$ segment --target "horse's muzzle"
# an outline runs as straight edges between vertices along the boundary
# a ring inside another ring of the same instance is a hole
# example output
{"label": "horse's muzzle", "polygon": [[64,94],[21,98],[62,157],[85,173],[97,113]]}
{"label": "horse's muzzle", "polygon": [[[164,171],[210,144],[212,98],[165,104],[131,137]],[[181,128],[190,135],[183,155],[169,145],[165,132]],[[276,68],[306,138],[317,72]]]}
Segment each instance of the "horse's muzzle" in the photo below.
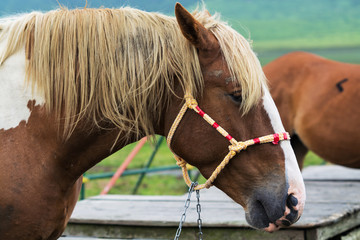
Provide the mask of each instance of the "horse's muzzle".
{"label": "horse's muzzle", "polygon": [[246,219],[250,225],[258,229],[264,230],[268,232],[272,232],[277,230],[283,227],[288,227],[296,222],[300,217],[302,213],[304,204],[300,202],[298,197],[292,194],[288,195],[287,193],[280,198],[274,195],[274,193],[270,193],[266,191],[261,191],[263,192],[254,195],[248,203],[246,214]]}

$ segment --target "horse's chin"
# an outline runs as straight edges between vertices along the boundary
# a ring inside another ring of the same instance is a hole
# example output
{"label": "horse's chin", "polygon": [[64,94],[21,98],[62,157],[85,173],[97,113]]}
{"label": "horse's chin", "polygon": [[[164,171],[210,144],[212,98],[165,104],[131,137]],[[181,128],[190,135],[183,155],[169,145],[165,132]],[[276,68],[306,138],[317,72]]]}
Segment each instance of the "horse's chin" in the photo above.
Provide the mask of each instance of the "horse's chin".
{"label": "horse's chin", "polygon": [[278,225],[277,225],[274,223],[269,222],[267,223],[267,227],[263,227],[263,225],[259,225],[256,223],[252,223],[252,222],[248,220],[248,217],[247,220],[248,222],[251,226],[252,227],[256,229],[265,231],[271,233],[276,231],[280,229],[282,227]]}
{"label": "horse's chin", "polygon": [[254,217],[249,214],[251,213],[247,212],[246,213],[246,219],[249,224],[252,227],[256,229],[265,231],[271,233],[276,231],[280,229],[282,227],[274,223],[270,222],[270,221],[266,214],[261,214],[258,219],[254,221]]}

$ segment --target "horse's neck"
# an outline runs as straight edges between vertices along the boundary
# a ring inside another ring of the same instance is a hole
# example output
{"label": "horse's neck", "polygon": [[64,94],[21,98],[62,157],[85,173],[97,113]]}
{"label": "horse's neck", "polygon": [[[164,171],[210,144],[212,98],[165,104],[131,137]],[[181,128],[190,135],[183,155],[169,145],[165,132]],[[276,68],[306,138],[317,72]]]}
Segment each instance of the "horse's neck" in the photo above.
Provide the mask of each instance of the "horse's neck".
{"label": "horse's neck", "polygon": [[[51,114],[46,113],[44,106],[44,102],[42,98],[33,94],[31,89],[27,88],[25,82],[25,51],[21,50],[9,57],[0,67],[0,133],[12,132],[22,136],[22,139],[17,139],[17,144],[24,144],[38,146],[44,146],[41,155],[46,157],[41,161],[57,161],[56,166],[60,166],[70,175],[75,179],[91,167],[109,155],[114,151],[120,149],[127,144],[137,140],[136,137],[120,135],[119,139],[114,146],[120,130],[106,131],[94,130],[92,131],[82,130],[87,128],[80,125],[73,133],[68,141],[62,141],[56,125],[56,121]],[[0,52],[4,46],[0,41]],[[38,155],[34,152],[34,158]]]}
{"label": "horse's neck", "polygon": [[75,180],[82,174],[105,158],[128,144],[138,140],[135,136],[125,136],[120,133],[119,139],[117,141],[119,130],[96,130],[88,131],[79,126],[67,141],[61,144],[59,144],[57,148],[61,156],[59,162],[64,170]]}

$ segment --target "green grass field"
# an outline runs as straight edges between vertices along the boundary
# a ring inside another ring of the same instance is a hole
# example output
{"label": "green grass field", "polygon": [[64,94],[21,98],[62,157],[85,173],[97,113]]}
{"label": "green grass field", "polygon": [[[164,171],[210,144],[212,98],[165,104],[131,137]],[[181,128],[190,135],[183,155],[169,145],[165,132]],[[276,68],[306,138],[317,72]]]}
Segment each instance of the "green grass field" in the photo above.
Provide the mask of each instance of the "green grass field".
{"label": "green grass field", "polygon": [[[145,177],[142,184],[139,189],[138,194],[151,195],[180,194],[187,190],[182,182],[179,183],[178,177],[173,175],[156,175],[152,174]],[[90,174],[106,172],[115,172],[122,163],[137,143],[134,143],[127,146],[105,159],[91,169],[85,174]],[[156,167],[171,166],[175,165],[175,161],[171,152],[164,141],[161,145],[156,155],[151,167]],[[155,143],[147,142],[132,161],[129,165],[127,169],[138,169],[144,167],[155,147]],[[131,194],[134,187],[139,176],[135,175],[136,176],[126,176],[119,179],[116,185],[109,193],[112,194]],[[98,195],[110,179],[104,179],[102,180],[94,180],[87,183],[86,190],[86,196]]]}
{"label": "green grass field", "polygon": [[280,56],[292,51],[304,51],[311,52],[326,58],[338,61],[357,64],[360,64],[360,43],[359,46],[338,47],[326,48],[307,48],[301,47],[303,48],[279,49],[255,49],[262,65],[265,65]]}

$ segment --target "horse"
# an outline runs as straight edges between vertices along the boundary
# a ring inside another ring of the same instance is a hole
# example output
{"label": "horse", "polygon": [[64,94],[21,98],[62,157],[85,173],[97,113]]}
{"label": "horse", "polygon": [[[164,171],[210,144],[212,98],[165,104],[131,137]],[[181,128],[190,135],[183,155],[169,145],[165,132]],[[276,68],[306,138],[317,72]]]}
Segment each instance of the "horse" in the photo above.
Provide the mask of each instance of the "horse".
{"label": "horse", "polygon": [[[212,16],[204,8],[191,14],[177,2],[174,17],[127,8],[113,9],[93,9],[87,8],[70,10],[62,8],[44,13],[34,12],[1,21],[0,52],[0,163],[0,239],[57,239],[64,230],[78,198],[82,174],[110,154],[143,137],[156,134],[166,136],[172,131],[170,147],[175,154],[199,169],[204,178],[209,178],[227,153],[230,147],[235,155],[211,183],[223,191],[246,210],[246,220],[255,228],[271,232],[295,223],[302,214],[306,198],[304,184],[295,156],[283,127],[279,114],[270,95],[261,66],[248,41],[224,22],[216,14]],[[174,130],[173,124],[180,110],[188,100],[199,108],[217,121],[210,126],[194,111],[184,111]],[[233,139],[253,139],[253,144],[261,143],[261,136],[269,134],[274,144],[262,144],[237,154],[246,145]],[[213,130],[213,126],[228,132],[225,138]]]}
{"label": "horse", "polygon": [[291,143],[296,155],[300,168],[302,168],[306,153],[310,150],[331,163],[353,168],[360,168],[360,145],[357,139],[360,134],[360,129],[358,125],[360,121],[360,107],[356,104],[360,102],[360,65],[345,63],[329,60],[307,52],[291,52],[267,64],[263,69],[270,83],[270,91],[279,111],[285,128],[291,135]]}

